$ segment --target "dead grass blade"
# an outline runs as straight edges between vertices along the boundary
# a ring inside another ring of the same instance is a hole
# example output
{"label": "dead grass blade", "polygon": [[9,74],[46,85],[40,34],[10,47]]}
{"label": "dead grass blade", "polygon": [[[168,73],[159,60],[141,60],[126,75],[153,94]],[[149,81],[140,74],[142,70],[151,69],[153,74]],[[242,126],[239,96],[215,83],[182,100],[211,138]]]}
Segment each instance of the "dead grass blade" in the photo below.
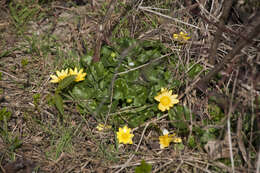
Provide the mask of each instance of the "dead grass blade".
{"label": "dead grass blade", "polygon": [[242,126],[242,116],[240,113],[238,118],[237,125],[237,131],[238,145],[240,150],[242,154],[242,156],[245,162],[247,163],[249,168],[253,167],[252,166],[247,157],[247,153],[245,147],[242,137],[242,133],[241,132],[243,131]]}

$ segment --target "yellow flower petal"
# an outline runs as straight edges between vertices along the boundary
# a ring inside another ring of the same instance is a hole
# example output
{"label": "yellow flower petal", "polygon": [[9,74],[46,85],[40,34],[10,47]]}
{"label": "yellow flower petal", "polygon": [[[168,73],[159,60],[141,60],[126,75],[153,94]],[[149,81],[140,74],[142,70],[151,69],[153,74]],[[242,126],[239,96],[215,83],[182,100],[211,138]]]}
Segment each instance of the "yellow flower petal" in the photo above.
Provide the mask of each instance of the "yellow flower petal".
{"label": "yellow flower petal", "polygon": [[159,103],[158,108],[160,110],[163,112],[166,110],[166,106],[165,108],[161,103]]}
{"label": "yellow flower petal", "polygon": [[159,137],[160,148],[163,149],[169,146],[171,141],[173,140],[172,137],[167,134],[166,135],[160,136]]}
{"label": "yellow flower petal", "polygon": [[49,82],[53,83],[57,83],[61,80],[55,75],[51,75],[49,76],[53,79]]}
{"label": "yellow flower petal", "polygon": [[116,53],[112,52],[110,56],[113,58],[117,57],[116,56]]}
{"label": "yellow flower petal", "polygon": [[72,75],[76,75],[75,82],[83,81],[85,79],[86,73],[83,73],[83,69],[80,69],[78,72],[78,70],[75,66],[74,70],[72,69],[69,70],[69,74]]}
{"label": "yellow flower petal", "polygon": [[165,110],[169,110],[169,109],[174,106],[173,105],[178,103],[180,101],[177,99],[178,95],[172,95],[172,90],[168,90],[164,88],[162,88],[160,93],[158,93],[158,95],[154,97],[155,100],[159,102],[160,102],[158,106],[158,109],[164,112]]}
{"label": "yellow flower petal", "polygon": [[173,34],[174,39],[178,39],[179,35],[177,34]]}
{"label": "yellow flower petal", "polygon": [[182,141],[182,139],[178,137],[174,137],[173,140],[174,143],[181,143]]}
{"label": "yellow flower petal", "polygon": [[57,83],[64,79],[65,78],[69,75],[68,73],[68,69],[64,69],[66,70],[56,71],[56,75],[51,75],[49,76],[53,79],[49,82],[53,83]]}
{"label": "yellow flower petal", "polygon": [[187,33],[181,32],[178,34],[173,34],[173,38],[181,43],[185,43],[186,41],[190,39],[190,38]]}
{"label": "yellow flower petal", "polygon": [[99,123],[97,127],[96,127],[98,131],[101,131],[106,130],[112,128],[110,125],[105,125],[100,123],[100,125]]}
{"label": "yellow flower petal", "polygon": [[132,139],[134,135],[130,133],[131,131],[131,129],[126,126],[122,127],[124,128],[119,128],[119,131],[117,133],[117,138],[120,144],[121,143],[126,144],[130,144],[134,143],[132,141]]}
{"label": "yellow flower petal", "polygon": [[170,135],[167,129],[163,129],[163,136],[159,136],[159,138],[160,148],[163,149],[169,146],[171,142],[177,143],[181,143],[182,141],[182,139],[178,137],[177,138],[175,133],[171,134]]}

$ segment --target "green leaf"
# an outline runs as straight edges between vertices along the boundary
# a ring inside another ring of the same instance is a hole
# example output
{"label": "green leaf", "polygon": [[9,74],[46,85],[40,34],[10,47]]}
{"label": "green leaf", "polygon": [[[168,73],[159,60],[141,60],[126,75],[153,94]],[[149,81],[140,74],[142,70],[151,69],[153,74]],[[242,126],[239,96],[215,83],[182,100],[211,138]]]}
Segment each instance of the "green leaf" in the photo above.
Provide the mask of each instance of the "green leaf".
{"label": "green leaf", "polygon": [[150,173],[152,170],[152,165],[151,165],[147,163],[143,160],[141,161],[141,165],[137,167],[136,166],[135,173]]}
{"label": "green leaf", "polygon": [[88,108],[89,107],[91,111],[96,111],[98,105],[96,104],[98,104],[95,100],[91,100],[88,104]]}
{"label": "green leaf", "polygon": [[4,120],[7,121],[9,120],[11,116],[11,112],[8,111],[7,108],[4,108],[0,109],[0,121]]}
{"label": "green leaf", "polygon": [[201,136],[205,131],[198,126],[194,126],[192,129],[194,133],[195,131],[196,136]]}
{"label": "green leaf", "polygon": [[87,54],[88,55],[85,55],[80,58],[80,62],[81,66],[85,67],[85,68],[91,64],[93,57],[92,56]]}
{"label": "green leaf", "polygon": [[120,52],[127,48],[133,45],[134,43],[135,45],[137,41],[131,38],[124,37],[123,39],[123,37],[118,40],[118,44],[119,46],[115,47],[118,49],[116,50]]}
{"label": "green leaf", "polygon": [[144,63],[150,60],[157,58],[159,58],[161,54],[160,54],[158,50],[154,49],[153,50],[149,50],[145,51],[140,55],[139,55],[137,60],[141,63]]}
{"label": "green leaf", "polygon": [[220,122],[222,119],[223,117],[224,119],[225,115],[222,111],[220,107],[215,104],[208,104],[208,111],[213,121],[218,122]]}
{"label": "green leaf", "polygon": [[204,144],[211,140],[215,140],[216,138],[216,136],[212,133],[209,131],[205,131],[201,137],[200,140],[200,142]]}
{"label": "green leaf", "polygon": [[177,89],[181,87],[181,81],[179,80],[173,80],[171,87],[172,85],[173,89],[177,90],[175,89]]}
{"label": "green leaf", "polygon": [[14,51],[18,49],[19,48],[13,48],[5,50],[0,53],[0,58],[8,56]]}
{"label": "green leaf", "polygon": [[174,127],[179,128],[181,130],[187,131],[188,130],[188,126],[187,124],[181,115],[180,116],[177,112],[171,111],[169,111],[169,117],[172,122],[171,123]]}
{"label": "green leaf", "polygon": [[128,120],[129,124],[131,124],[131,127],[136,127],[144,123],[147,119],[151,119],[154,115],[154,113],[155,112],[151,111],[146,110],[148,111],[143,111],[138,114],[134,113],[136,114],[132,114],[132,115]]}
{"label": "green leaf", "polygon": [[100,101],[102,101],[104,98],[107,99],[109,98],[108,89],[108,88],[104,89],[99,89],[95,90],[95,98]]}
{"label": "green leaf", "polygon": [[71,84],[72,84],[76,77],[75,75],[71,75],[69,76],[68,76],[61,81],[58,86],[56,90],[57,94],[58,93],[62,90],[69,86]]}
{"label": "green leaf", "polygon": [[13,140],[12,138],[11,145],[9,148],[9,150],[14,151],[18,148],[21,147],[21,146],[23,142],[19,139],[18,139],[17,135]]}
{"label": "green leaf", "polygon": [[184,150],[185,146],[181,143],[177,144],[176,145],[175,143],[174,148],[179,151]]}
{"label": "green leaf", "polygon": [[128,87],[126,82],[125,79],[121,78],[120,78],[116,80],[114,84],[114,98],[118,100],[120,99],[124,99],[127,95],[128,91]]}
{"label": "green leaf", "polygon": [[185,106],[176,105],[176,106],[172,107],[174,108],[169,111],[169,117],[172,122],[173,120],[172,124],[173,126],[178,128],[184,132],[187,132],[188,130],[188,123],[190,119],[190,115],[191,117],[192,115],[194,120],[194,116],[189,109]]}
{"label": "green leaf", "polygon": [[144,68],[143,69],[142,71],[145,78],[147,80],[151,82],[156,82],[161,79],[158,79],[158,75],[159,75],[157,70],[153,68],[155,67],[154,66],[150,66],[152,65],[148,66]]}
{"label": "green leaf", "polygon": [[143,86],[137,85],[135,85],[134,88],[135,95],[134,99],[134,103],[132,103],[136,106],[139,106],[144,105],[147,99],[148,95],[147,89]]}
{"label": "green leaf", "polygon": [[140,75],[140,74],[138,70],[135,71],[132,71],[128,73],[127,72],[126,78],[128,82],[132,82],[140,80],[138,79]]}
{"label": "green leaf", "polygon": [[56,107],[61,114],[61,115],[65,115],[64,114],[63,100],[62,97],[58,94],[56,93],[54,96],[54,102]]}
{"label": "green leaf", "polygon": [[145,53],[142,54],[138,56],[138,61],[142,63],[145,63],[148,59],[148,58]]}
{"label": "green leaf", "polygon": [[98,77],[100,78],[104,77],[105,71],[105,69],[102,63],[103,62],[98,62],[94,64],[94,66],[96,70]]}
{"label": "green leaf", "polygon": [[77,85],[72,89],[72,93],[76,98],[81,99],[89,99],[93,97],[95,93],[95,90],[92,88],[90,88],[84,85],[80,84],[81,85]]}
{"label": "green leaf", "polygon": [[[200,64],[196,64],[189,70],[188,75],[190,78],[193,78],[204,69],[203,68]],[[192,64],[191,62],[190,67]]]}
{"label": "green leaf", "polygon": [[95,80],[95,81],[99,81],[99,80],[104,78],[105,74],[105,69],[102,62],[100,61],[95,63],[90,67],[91,74],[93,75],[93,76]]}
{"label": "green leaf", "polygon": [[155,85],[155,89],[156,87],[157,91],[160,90],[160,89],[165,87],[166,85],[167,87],[167,82],[164,80],[159,80],[157,85]]}
{"label": "green leaf", "polygon": [[195,148],[196,146],[195,137],[193,136],[189,136],[188,141],[188,146],[192,148]]}
{"label": "green leaf", "polygon": [[118,62],[117,63],[117,59],[116,57],[118,56],[117,52],[113,51],[112,48],[111,48],[107,46],[103,46],[101,50],[101,61],[105,67],[117,66]]}
{"label": "green leaf", "polygon": [[109,57],[110,56],[112,52],[110,48],[107,46],[103,46],[101,49],[101,55],[107,57]]}
{"label": "green leaf", "polygon": [[147,99],[147,92],[142,92],[144,93],[141,93],[134,98],[134,103],[132,103],[136,106],[140,106],[144,104],[145,104],[145,103]]}

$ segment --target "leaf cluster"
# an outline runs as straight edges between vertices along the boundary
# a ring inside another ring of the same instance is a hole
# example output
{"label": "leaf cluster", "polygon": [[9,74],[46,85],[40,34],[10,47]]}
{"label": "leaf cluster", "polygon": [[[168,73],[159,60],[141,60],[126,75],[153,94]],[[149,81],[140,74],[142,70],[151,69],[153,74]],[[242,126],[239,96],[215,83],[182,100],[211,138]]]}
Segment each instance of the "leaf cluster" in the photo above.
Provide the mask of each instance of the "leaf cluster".
{"label": "leaf cluster", "polygon": [[[128,38],[121,38],[115,41],[115,47],[103,46],[101,52],[101,61],[94,63],[91,62],[92,56],[90,55],[83,56],[80,61],[87,74],[86,79],[82,82],[75,85],[70,92],[71,96],[76,100],[85,100],[80,102],[79,106],[81,109],[91,113],[96,112],[99,118],[104,119],[108,113],[112,114],[113,123],[117,123],[119,125],[127,121],[133,128],[141,124],[146,120],[156,115],[158,112],[157,106],[154,101],[154,97],[161,88],[170,84],[170,82],[174,80],[173,74],[167,69],[167,59],[175,59],[174,55],[163,58],[159,58],[167,53],[168,50],[161,44],[157,42],[146,41],[138,43],[136,40]],[[133,45],[137,45],[128,52],[127,56],[121,58],[120,52]]]}

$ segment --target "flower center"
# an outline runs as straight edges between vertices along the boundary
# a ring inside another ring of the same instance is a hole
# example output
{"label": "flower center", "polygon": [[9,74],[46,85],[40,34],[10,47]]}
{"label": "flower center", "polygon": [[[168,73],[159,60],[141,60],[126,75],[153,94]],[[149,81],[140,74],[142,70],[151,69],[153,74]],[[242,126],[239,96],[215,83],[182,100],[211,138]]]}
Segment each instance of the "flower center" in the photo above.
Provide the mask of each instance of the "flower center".
{"label": "flower center", "polygon": [[122,135],[122,139],[127,140],[129,136],[127,133],[123,133]]}
{"label": "flower center", "polygon": [[160,101],[164,106],[165,106],[169,105],[171,101],[169,97],[167,96],[165,96],[161,98]]}

